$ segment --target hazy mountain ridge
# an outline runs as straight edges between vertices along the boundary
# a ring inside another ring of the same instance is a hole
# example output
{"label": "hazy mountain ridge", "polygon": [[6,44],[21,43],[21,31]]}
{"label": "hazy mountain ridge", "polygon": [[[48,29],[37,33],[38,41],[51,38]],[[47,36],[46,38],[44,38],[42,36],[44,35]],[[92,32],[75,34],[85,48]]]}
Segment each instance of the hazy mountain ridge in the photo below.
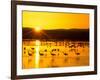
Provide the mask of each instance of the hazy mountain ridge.
{"label": "hazy mountain ridge", "polygon": [[59,39],[57,40],[65,39],[74,40],[78,40],[85,41],[83,40],[88,41],[89,41],[89,29],[61,29],[47,30],[43,30],[39,32],[36,32],[34,29],[30,28],[24,28],[22,29],[23,33],[23,39]]}

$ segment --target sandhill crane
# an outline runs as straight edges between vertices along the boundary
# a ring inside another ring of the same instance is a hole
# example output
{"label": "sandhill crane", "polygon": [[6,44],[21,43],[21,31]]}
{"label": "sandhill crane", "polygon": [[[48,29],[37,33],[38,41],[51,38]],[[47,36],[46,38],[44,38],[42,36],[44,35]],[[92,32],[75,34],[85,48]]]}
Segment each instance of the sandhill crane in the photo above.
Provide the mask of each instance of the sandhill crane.
{"label": "sandhill crane", "polygon": [[75,53],[76,55],[80,55],[80,53]]}
{"label": "sandhill crane", "polygon": [[42,56],[45,55],[43,53],[39,53],[41,57]]}
{"label": "sandhill crane", "polygon": [[[59,51],[61,50],[57,49],[52,49],[51,54],[53,56],[54,56],[58,53],[59,56]],[[57,51],[56,53],[52,53],[56,51]]]}
{"label": "sandhill crane", "polygon": [[33,55],[35,49],[33,47],[28,50],[28,55],[31,56]]}
{"label": "sandhill crane", "polygon": [[69,54],[67,53],[62,53],[66,56]]}
{"label": "sandhill crane", "polygon": [[32,56],[32,52],[30,51],[28,51],[28,55],[31,56]]}
{"label": "sandhill crane", "polygon": [[52,56],[55,56],[57,54],[51,53]]}

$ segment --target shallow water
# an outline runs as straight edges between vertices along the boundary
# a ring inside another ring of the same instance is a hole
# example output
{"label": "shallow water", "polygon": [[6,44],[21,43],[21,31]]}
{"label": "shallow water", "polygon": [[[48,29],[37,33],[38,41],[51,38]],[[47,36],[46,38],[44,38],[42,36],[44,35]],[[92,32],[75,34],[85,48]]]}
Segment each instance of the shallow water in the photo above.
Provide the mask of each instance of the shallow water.
{"label": "shallow water", "polygon": [[89,42],[85,41],[69,41],[65,40],[61,41],[51,40],[47,41],[49,40],[41,40],[43,41],[37,40],[23,40],[23,48],[22,63],[22,67],[23,69],[36,68],[46,68],[61,67],[67,67],[71,66],[69,67],[78,66],[89,66]]}

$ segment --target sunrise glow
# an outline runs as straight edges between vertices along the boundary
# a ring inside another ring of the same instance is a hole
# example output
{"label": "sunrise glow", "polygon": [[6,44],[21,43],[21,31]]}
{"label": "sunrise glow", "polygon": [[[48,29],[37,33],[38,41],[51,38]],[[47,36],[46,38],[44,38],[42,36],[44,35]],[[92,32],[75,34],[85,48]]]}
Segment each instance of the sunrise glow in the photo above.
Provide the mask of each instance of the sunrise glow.
{"label": "sunrise glow", "polygon": [[42,31],[41,30],[41,27],[35,27],[35,31],[38,32]]}

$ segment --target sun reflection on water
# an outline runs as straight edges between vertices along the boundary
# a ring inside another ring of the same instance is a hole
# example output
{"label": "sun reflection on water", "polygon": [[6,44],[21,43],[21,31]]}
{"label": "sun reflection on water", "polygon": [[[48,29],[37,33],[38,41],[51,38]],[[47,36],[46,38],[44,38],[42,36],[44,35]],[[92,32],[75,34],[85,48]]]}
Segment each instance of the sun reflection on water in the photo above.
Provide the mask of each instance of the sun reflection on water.
{"label": "sun reflection on water", "polygon": [[36,46],[35,50],[36,48],[35,59],[35,68],[39,68],[39,51],[40,41],[38,40],[36,40]]}

